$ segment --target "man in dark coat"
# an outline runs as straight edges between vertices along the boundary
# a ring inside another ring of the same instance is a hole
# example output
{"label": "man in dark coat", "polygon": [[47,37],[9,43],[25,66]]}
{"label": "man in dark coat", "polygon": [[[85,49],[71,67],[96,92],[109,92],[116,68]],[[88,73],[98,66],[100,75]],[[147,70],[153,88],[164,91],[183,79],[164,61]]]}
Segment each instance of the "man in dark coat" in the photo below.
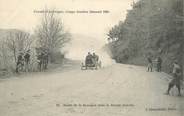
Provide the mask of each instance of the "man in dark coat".
{"label": "man in dark coat", "polygon": [[47,69],[48,63],[48,56],[49,58],[48,53],[46,50],[43,55],[43,68],[46,69]]}
{"label": "man in dark coat", "polygon": [[41,51],[39,54],[38,52],[37,58],[38,66],[38,70],[41,71],[42,71],[43,59],[43,53]]}
{"label": "man in dark coat", "polygon": [[157,60],[157,71],[160,72],[161,72],[162,65],[162,61],[161,57],[158,57]]}
{"label": "man in dark coat", "polygon": [[23,60],[23,53],[20,53],[17,58],[16,69],[17,74],[18,73],[20,68],[21,70],[24,64],[23,63],[24,58]]}
{"label": "man in dark coat", "polygon": [[93,57],[91,53],[89,51],[88,54],[86,57],[85,61],[85,65],[92,64],[93,63],[92,59]]}
{"label": "man in dark coat", "polygon": [[149,57],[147,58],[148,62],[148,66],[147,70],[148,72],[151,71],[152,73],[152,66],[153,68],[152,59]]}
{"label": "man in dark coat", "polygon": [[180,82],[182,77],[182,73],[181,70],[182,72],[181,68],[177,62],[175,61],[173,65],[173,70],[172,74],[173,78],[169,84],[168,89],[166,93],[166,94],[170,94],[169,93],[172,87],[173,88],[175,85],[178,89],[178,96],[181,96],[180,88],[181,90],[180,86]]}
{"label": "man in dark coat", "polygon": [[25,64],[25,71],[29,71],[30,58],[30,50],[28,50],[24,56]]}

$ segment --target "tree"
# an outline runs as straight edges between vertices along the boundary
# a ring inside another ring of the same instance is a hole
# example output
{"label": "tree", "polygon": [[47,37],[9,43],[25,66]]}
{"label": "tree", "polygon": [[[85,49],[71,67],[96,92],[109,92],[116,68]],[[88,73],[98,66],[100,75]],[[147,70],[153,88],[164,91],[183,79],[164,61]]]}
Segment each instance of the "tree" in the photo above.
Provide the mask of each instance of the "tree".
{"label": "tree", "polygon": [[[41,24],[38,26],[36,30],[36,34],[38,38],[38,45],[40,48],[44,48],[44,49],[48,50],[49,55],[50,57],[50,61],[53,62],[54,62],[54,59],[53,59],[55,51],[60,51],[60,50],[65,44],[66,43],[70,40],[70,35],[69,33],[64,31],[64,27],[63,26],[60,18],[56,17],[57,16],[53,13],[55,12],[45,12],[42,18]],[[47,11],[49,10],[44,10]]]}
{"label": "tree", "polygon": [[[108,40],[118,37],[118,41],[109,43],[112,53],[112,57],[124,63],[134,62],[134,64],[140,64],[145,65],[144,57],[148,55],[146,54],[151,54],[155,57],[160,56],[163,60],[163,67],[166,72],[168,72],[171,70],[170,67],[174,60],[177,60],[180,64],[184,65],[183,58],[184,43],[183,34],[183,0],[158,0],[160,1],[154,0],[139,0],[138,2],[134,3],[132,9],[128,11],[125,21],[121,25],[121,23],[115,26],[110,30],[108,34],[109,36]],[[124,61],[124,56],[128,57]]]}
{"label": "tree", "polygon": [[9,33],[5,40],[6,40],[5,43],[7,47],[10,51],[12,53],[13,53],[14,60],[15,62],[17,61],[17,57],[20,51],[21,52],[23,53],[30,49],[33,42],[33,39],[30,38],[30,34],[25,32],[19,31],[15,31],[17,32],[9,32]]}

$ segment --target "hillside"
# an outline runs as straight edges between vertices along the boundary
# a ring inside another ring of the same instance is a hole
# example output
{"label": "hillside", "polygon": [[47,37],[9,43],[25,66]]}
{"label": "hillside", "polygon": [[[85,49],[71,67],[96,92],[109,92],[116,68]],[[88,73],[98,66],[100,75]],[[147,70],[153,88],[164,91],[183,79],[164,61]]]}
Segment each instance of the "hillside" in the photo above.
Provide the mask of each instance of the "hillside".
{"label": "hillside", "polygon": [[165,72],[170,72],[173,61],[176,60],[183,65],[183,46],[184,42],[183,35],[183,1],[181,0],[141,0],[138,2],[133,4],[132,9],[128,11],[127,16],[124,22],[121,21],[110,30],[108,34],[109,36],[108,40],[110,41],[109,46],[111,50],[112,56],[117,62],[141,65],[146,65],[146,57],[151,56],[153,60],[160,55],[163,61],[163,67]]}

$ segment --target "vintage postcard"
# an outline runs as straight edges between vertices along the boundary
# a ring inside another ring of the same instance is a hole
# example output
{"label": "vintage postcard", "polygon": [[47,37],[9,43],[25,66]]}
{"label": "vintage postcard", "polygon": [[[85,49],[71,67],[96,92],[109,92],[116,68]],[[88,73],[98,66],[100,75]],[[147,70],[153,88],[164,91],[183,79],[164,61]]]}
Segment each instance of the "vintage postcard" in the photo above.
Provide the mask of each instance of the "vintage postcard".
{"label": "vintage postcard", "polygon": [[184,54],[184,1],[182,0],[0,0],[0,116],[184,116],[184,84],[183,80]]}

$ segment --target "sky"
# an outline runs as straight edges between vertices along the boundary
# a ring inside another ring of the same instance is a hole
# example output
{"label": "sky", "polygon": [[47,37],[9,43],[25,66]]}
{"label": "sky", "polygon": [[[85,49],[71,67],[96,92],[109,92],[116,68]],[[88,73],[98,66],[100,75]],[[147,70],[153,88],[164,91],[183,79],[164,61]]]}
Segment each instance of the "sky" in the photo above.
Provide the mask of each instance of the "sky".
{"label": "sky", "polygon": [[[110,12],[106,13],[57,13],[57,16],[60,17],[63,23],[66,30],[73,34],[73,39],[70,44],[67,48],[69,52],[68,57],[75,57],[78,59],[82,59],[73,54],[80,53],[84,53],[79,56],[83,57],[86,52],[90,50],[92,51],[98,50],[105,44],[107,36],[106,35],[109,29],[120,21],[123,21],[126,17],[127,10],[131,9],[131,5],[134,0],[0,0],[0,28],[7,29],[13,28],[25,30],[29,32],[34,32],[34,30],[39,23],[42,15],[41,13],[36,13],[33,11],[40,11],[47,7],[49,9],[54,9],[57,11],[97,11],[106,10]],[[80,35],[82,36],[80,39]],[[78,51],[75,50],[78,49]]]}

